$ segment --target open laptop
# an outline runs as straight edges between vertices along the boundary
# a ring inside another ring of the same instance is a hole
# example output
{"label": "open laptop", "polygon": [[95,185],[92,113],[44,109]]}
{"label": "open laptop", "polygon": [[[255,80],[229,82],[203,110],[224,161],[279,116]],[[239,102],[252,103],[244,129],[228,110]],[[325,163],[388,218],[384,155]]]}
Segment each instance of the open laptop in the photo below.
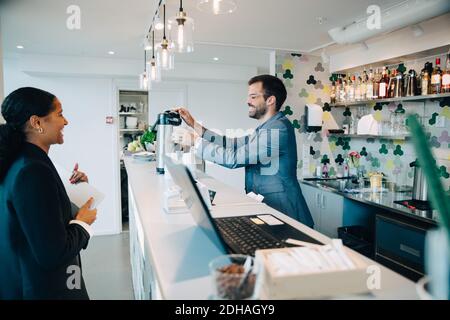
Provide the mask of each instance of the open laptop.
{"label": "open laptop", "polygon": [[287,247],[294,246],[285,240],[291,239],[316,244],[323,244],[312,238],[270,214],[259,213],[254,215],[219,218],[213,218],[210,211],[201,194],[191,173],[187,167],[182,164],[176,163],[170,158],[166,156],[165,163],[170,174],[174,181],[182,190],[182,195],[185,203],[197,224],[214,244],[223,252],[239,253],[254,256],[256,250]]}

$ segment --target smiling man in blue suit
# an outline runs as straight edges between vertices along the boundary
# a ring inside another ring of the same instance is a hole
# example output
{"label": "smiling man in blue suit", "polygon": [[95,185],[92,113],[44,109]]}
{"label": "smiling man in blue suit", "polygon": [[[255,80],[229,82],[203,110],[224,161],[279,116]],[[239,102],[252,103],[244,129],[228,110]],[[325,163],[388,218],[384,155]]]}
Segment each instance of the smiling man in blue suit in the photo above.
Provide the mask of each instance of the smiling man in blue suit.
{"label": "smiling man in blue suit", "polygon": [[301,191],[297,178],[297,146],[294,128],[290,122],[280,110],[286,99],[287,95],[286,89],[282,81],[276,77],[269,75],[260,75],[249,80],[247,105],[249,117],[258,120],[260,124],[252,134],[237,138],[229,138],[207,129],[198,123],[186,108],[178,108],[177,110],[187,125],[193,128],[197,135],[194,148],[198,157],[221,165],[228,168],[234,168],[245,167],[245,189],[247,193],[253,192],[262,195],[266,204],[312,228],[314,223],[307,205]]}

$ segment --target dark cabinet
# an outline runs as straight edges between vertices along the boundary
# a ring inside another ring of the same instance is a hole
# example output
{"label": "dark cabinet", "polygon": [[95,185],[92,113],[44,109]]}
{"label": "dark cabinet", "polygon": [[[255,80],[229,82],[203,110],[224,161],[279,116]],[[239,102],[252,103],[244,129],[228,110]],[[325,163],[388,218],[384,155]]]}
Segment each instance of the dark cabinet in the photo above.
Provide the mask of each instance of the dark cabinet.
{"label": "dark cabinet", "polygon": [[427,228],[407,221],[383,215],[376,215],[376,241],[375,248],[376,260],[381,263],[415,281],[424,275],[424,259],[425,239]]}

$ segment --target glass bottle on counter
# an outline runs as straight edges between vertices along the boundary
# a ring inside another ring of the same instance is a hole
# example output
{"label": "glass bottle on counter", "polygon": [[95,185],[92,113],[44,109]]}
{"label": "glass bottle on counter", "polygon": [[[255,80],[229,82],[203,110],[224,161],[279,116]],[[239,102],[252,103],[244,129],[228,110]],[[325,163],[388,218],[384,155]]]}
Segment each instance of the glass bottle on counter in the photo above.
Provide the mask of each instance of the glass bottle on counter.
{"label": "glass bottle on counter", "polygon": [[433,94],[439,94],[441,91],[441,80],[442,72],[440,68],[440,58],[436,58],[435,68],[434,68],[431,76],[430,87],[430,93]]}
{"label": "glass bottle on counter", "polygon": [[387,97],[387,93],[389,81],[388,75],[386,69],[386,67],[383,67],[382,75],[380,80],[379,83],[379,92],[378,97],[381,99],[383,99]]}
{"label": "glass bottle on counter", "polygon": [[446,62],[446,66],[445,70],[442,75],[442,84],[441,93],[450,93],[450,53],[448,54],[447,55]]}

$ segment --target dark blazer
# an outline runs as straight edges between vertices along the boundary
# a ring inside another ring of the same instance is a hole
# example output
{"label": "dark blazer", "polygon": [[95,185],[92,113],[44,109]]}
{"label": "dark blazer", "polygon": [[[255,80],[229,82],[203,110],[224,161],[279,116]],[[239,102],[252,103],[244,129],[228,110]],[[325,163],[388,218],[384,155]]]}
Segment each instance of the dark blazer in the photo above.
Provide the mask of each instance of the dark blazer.
{"label": "dark blazer", "polygon": [[300,188],[297,178],[297,148],[295,132],[291,123],[282,112],[278,113],[261,125],[250,135],[237,138],[227,138],[207,129],[203,136],[204,142],[196,155],[208,161],[212,161],[226,167],[231,168],[245,167],[245,189],[247,193],[252,192],[263,195],[265,203],[275,209],[295,219],[308,226],[313,228],[314,222]]}
{"label": "dark blazer", "polygon": [[[68,224],[72,218],[71,203],[68,197],[63,184],[53,164],[45,152],[34,144],[26,143],[21,153],[9,170],[5,178],[0,184],[0,299],[89,299],[81,273],[73,270],[81,270],[79,254],[82,249],[86,248],[89,240],[89,234],[84,228],[76,224]],[[80,288],[69,289],[78,283]],[[79,283],[75,277],[80,274]]]}

